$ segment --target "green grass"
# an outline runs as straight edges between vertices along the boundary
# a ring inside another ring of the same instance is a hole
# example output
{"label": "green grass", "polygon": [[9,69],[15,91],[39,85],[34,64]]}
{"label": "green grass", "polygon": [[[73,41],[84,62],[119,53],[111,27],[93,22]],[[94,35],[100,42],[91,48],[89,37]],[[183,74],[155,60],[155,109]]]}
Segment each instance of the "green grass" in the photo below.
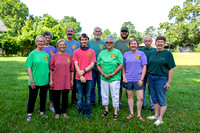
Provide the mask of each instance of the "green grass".
{"label": "green grass", "polygon": [[[131,120],[127,120],[126,117],[129,113],[127,107],[127,102],[125,93],[123,93],[122,103],[124,107],[119,112],[119,118],[117,122],[112,120],[113,109],[110,100],[110,114],[104,118],[99,115],[105,110],[100,106],[92,107],[91,116],[92,118],[89,120],[85,118],[79,119],[77,117],[77,108],[69,106],[68,111],[69,118],[67,119],[60,118],[58,121],[53,118],[55,114],[50,112],[48,108],[49,100],[47,100],[46,112],[48,116],[48,119],[44,119],[40,118],[38,110],[39,106],[39,97],[37,100],[35,107],[35,112],[33,113],[32,120],[30,123],[26,121],[26,115],[28,96],[28,75],[26,67],[24,67],[25,57],[0,57],[0,92],[0,132],[48,132],[167,132],[200,132],[200,106],[199,108],[200,100],[200,53],[184,54],[175,53],[174,55],[177,66],[174,70],[173,81],[170,89],[167,93],[167,100],[168,106],[167,111],[164,117],[164,124],[158,127],[154,126],[152,121],[146,119],[146,117],[154,114],[147,109],[142,110],[142,115],[146,120],[146,122],[141,122],[134,118]],[[136,115],[136,110],[134,110],[134,111]],[[70,97],[69,102],[70,104]]]}

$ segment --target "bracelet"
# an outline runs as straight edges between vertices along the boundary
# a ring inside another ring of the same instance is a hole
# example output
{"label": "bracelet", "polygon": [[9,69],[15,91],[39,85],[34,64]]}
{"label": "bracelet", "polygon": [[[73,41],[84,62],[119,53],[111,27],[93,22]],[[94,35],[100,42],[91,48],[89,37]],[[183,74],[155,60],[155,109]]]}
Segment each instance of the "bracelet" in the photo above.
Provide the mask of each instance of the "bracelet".
{"label": "bracelet", "polygon": [[143,81],[145,80],[141,79],[139,80]]}

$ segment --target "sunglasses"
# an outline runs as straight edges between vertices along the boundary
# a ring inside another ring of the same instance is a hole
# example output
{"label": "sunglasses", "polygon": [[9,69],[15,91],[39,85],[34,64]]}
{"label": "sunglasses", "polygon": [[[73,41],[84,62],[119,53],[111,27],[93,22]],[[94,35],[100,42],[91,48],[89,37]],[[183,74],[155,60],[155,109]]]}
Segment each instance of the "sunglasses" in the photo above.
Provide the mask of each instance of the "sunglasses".
{"label": "sunglasses", "polygon": [[107,44],[113,44],[113,42],[104,42]]}

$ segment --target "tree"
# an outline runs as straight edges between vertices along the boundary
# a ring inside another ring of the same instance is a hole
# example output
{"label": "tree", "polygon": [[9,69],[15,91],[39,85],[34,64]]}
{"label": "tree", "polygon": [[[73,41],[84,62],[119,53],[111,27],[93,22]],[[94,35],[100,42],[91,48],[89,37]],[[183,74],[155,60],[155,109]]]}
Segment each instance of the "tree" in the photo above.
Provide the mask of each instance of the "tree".
{"label": "tree", "polygon": [[149,27],[145,30],[144,35],[147,36],[156,37],[157,36],[156,32],[156,28],[155,28],[152,26]]}
{"label": "tree", "polygon": [[25,23],[26,17],[27,17],[29,13],[28,12],[28,7],[24,4],[18,0],[3,0],[0,5],[0,18],[3,22],[7,29],[8,28],[9,28],[13,30],[16,36],[18,32],[20,32],[21,29]]}
{"label": "tree", "polygon": [[111,36],[111,31],[110,33],[109,29],[107,29],[103,31],[101,38],[103,40],[105,40],[107,36]]}
{"label": "tree", "polygon": [[199,21],[200,19],[200,1],[198,0],[187,0],[183,3],[183,7],[182,10],[180,6],[174,6],[170,11],[168,16],[171,21],[174,17],[175,19],[175,23],[178,24],[182,22],[182,21],[186,21],[190,23],[193,22]]}
{"label": "tree", "polygon": [[58,24],[58,20],[55,19],[51,16],[47,14],[44,14],[43,17],[43,26],[50,28],[52,28]]}
{"label": "tree", "polygon": [[183,4],[183,8],[182,8],[179,6],[174,6],[170,11],[168,16],[170,20],[175,19],[175,21],[174,23],[170,23],[166,22],[160,24],[159,30],[162,30],[164,35],[166,36],[168,42],[177,46],[182,46],[191,45],[196,47],[200,42],[200,27],[199,29],[200,21],[200,1],[198,0],[186,0]]}

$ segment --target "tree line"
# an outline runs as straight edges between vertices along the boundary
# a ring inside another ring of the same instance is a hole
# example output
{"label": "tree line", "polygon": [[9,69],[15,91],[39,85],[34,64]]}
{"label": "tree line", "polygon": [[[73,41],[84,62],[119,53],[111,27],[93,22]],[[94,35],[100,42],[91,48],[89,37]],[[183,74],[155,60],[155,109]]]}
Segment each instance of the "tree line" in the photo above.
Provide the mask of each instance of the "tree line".
{"label": "tree line", "polygon": [[[60,20],[55,19],[51,15],[45,14],[42,16],[36,16],[30,15],[28,11],[28,7],[23,3],[18,0],[3,0],[0,4],[0,18],[6,27],[7,29],[7,33],[3,33],[0,37],[0,47],[4,50],[6,54],[18,54],[26,56],[35,48],[35,44],[34,40],[37,35],[41,34],[45,31],[51,31],[54,37],[51,43],[54,47],[57,41],[62,38],[66,38],[65,31],[67,26],[72,26],[75,30],[75,34],[74,39],[77,40],[82,29],[79,22],[72,16],[64,16],[64,18]],[[127,26],[129,29],[129,38],[137,38],[139,41],[141,43],[146,35],[154,37],[161,35],[166,37],[168,43],[172,44],[177,48],[180,46],[194,46],[194,51],[200,51],[200,0],[184,0],[183,7],[177,6],[172,7],[168,15],[169,19],[175,21],[172,23],[168,22],[160,23],[159,27],[155,27],[151,26],[146,29],[144,33],[138,32],[135,28],[134,24],[130,21],[122,23],[122,26]],[[109,29],[105,29],[102,35],[102,39],[105,39],[107,35],[112,35],[116,39],[121,38],[115,33],[112,34]]]}

